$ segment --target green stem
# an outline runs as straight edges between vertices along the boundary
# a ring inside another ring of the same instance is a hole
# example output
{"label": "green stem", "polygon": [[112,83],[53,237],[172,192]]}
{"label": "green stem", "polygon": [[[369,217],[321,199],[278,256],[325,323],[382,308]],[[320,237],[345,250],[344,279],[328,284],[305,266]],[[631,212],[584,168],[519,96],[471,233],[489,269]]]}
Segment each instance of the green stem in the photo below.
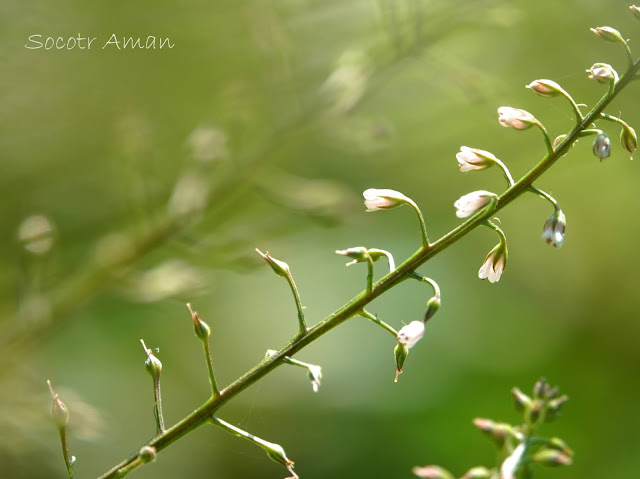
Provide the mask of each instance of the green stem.
{"label": "green stem", "polygon": [[67,436],[66,431],[66,427],[58,427],[59,431],[60,439],[62,450],[63,457],[66,467],[69,479],[75,479],[75,475],[73,469],[73,463],[72,458],[69,453],[68,446]]}
{"label": "green stem", "polygon": [[577,123],[580,124],[584,119],[584,117],[579,107],[574,100],[570,94],[563,89],[561,87],[560,92],[570,103],[575,114]]}
{"label": "green stem", "polygon": [[496,158],[495,162],[502,170],[506,180],[507,180],[509,187],[513,186],[515,182],[509,170],[505,164],[500,160]]}
{"label": "green stem", "polygon": [[430,244],[427,231],[426,225],[422,214],[420,209],[415,202],[409,199],[406,203],[416,212],[420,224],[421,232],[423,243],[424,248],[429,248]]}
{"label": "green stem", "polygon": [[553,205],[556,210],[560,210],[560,207],[558,203],[551,195],[540,189],[532,185],[529,188],[530,191],[535,194],[548,201]]}
{"label": "green stem", "polygon": [[[159,452],[193,430],[210,420],[211,416],[226,403],[267,375],[281,364],[285,356],[291,356],[361,311],[369,303],[406,279],[411,272],[467,235],[488,220],[497,211],[502,209],[526,192],[532,184],[560,158],[567,152],[570,147],[578,138],[580,132],[588,127],[598,118],[603,110],[632,79],[640,67],[640,59],[620,79],[615,85],[611,94],[604,95],[593,109],[586,115],[584,120],[572,130],[556,149],[548,152],[543,159],[511,187],[500,196],[494,208],[487,208],[474,215],[426,248],[421,248],[395,269],[375,283],[370,292],[358,294],[343,306],[309,329],[306,334],[296,336],[275,354],[255,366],[220,392],[219,396],[210,398],[179,422],[151,440],[147,445],[155,448]],[[134,461],[138,457],[136,453],[123,461],[102,475],[99,479],[112,479],[116,477],[117,471]]]}
{"label": "green stem", "polygon": [[367,250],[365,256],[368,270],[367,277],[366,294],[371,294],[373,287],[373,261]]}
{"label": "green stem", "polygon": [[549,154],[553,153],[553,145],[548,133],[546,129],[542,123],[536,120],[534,124],[540,129],[543,134],[544,139],[547,147],[547,150]]}
{"label": "green stem", "polygon": [[392,327],[383,321],[379,320],[376,316],[363,309],[356,314],[363,317],[371,321],[381,327],[387,331],[397,340],[398,332]]}
{"label": "green stem", "polygon": [[408,273],[409,276],[416,280],[430,284],[434,290],[434,296],[439,299],[441,296],[441,294],[439,286],[435,281],[430,278],[423,276],[419,274],[414,271]]}
{"label": "green stem", "polygon": [[212,358],[210,350],[210,346],[209,342],[207,337],[207,339],[202,339],[203,348],[205,356],[208,369],[209,379],[210,384],[214,398],[220,394],[215,377],[213,367]]}
{"label": "green stem", "polygon": [[154,397],[155,401],[154,406],[154,415],[156,419],[157,430],[157,434],[159,435],[165,432],[165,428],[163,416],[161,395],[160,380],[160,374],[153,376],[154,388]]}
{"label": "green stem", "polygon": [[299,334],[304,334],[308,329],[305,319],[302,305],[300,296],[296,285],[293,279],[291,272],[287,269],[286,276],[287,282],[288,282],[292,291],[296,305],[298,315],[299,325]]}

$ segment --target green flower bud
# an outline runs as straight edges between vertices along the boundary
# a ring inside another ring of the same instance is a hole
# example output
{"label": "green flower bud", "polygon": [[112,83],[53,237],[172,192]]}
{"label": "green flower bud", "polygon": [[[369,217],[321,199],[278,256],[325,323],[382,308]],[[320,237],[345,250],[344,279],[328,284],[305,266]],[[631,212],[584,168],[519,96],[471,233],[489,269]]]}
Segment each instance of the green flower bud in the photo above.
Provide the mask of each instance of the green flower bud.
{"label": "green flower bud", "polygon": [[196,335],[199,339],[203,341],[208,341],[210,334],[210,327],[204,322],[200,319],[198,313],[193,310],[190,303],[187,303],[187,307],[191,313],[192,319],[194,323],[194,331]]}
{"label": "green flower bud", "polygon": [[481,466],[477,466],[479,467],[474,467],[466,472],[464,476],[460,479],[489,479],[493,476],[490,470]]}
{"label": "green flower bud", "polygon": [[544,403],[542,399],[535,399],[532,403],[529,409],[528,421],[533,424],[537,422],[540,418],[542,416]]}
{"label": "green flower bud", "polygon": [[635,130],[631,127],[625,123],[622,126],[620,138],[621,144],[624,149],[630,153],[630,159],[633,159],[633,155],[634,151],[638,148],[638,139]]}
{"label": "green flower bud", "polygon": [[454,479],[454,476],[448,471],[436,465],[431,465],[422,467],[417,466],[412,469],[413,474],[420,478],[431,479]]}
{"label": "green flower bud", "polygon": [[299,478],[293,470],[294,462],[288,459],[284,450],[280,445],[266,441],[260,440],[258,443],[265,451],[270,459],[277,463],[281,464],[286,467],[293,476],[293,478]]}
{"label": "green flower bud", "polygon": [[618,81],[618,75],[611,65],[603,63],[596,63],[589,69],[585,71],[589,74],[589,79],[595,79],[599,83],[605,84],[606,83],[614,82],[614,83]]}
{"label": "green flower bud", "polygon": [[632,12],[635,17],[639,20],[640,20],[640,7],[633,5],[632,4],[629,8]]}
{"label": "green flower bud", "polygon": [[153,447],[147,446],[143,446],[140,450],[138,454],[138,457],[143,464],[146,464],[154,461],[156,457],[156,449]]}
{"label": "green flower bud", "polygon": [[53,399],[51,411],[51,415],[54,422],[60,429],[64,428],[68,425],[69,419],[69,413],[68,409],[65,404],[61,400],[59,395],[54,392],[50,381],[46,380],[48,385]]}
{"label": "green flower bud", "polygon": [[481,418],[477,418],[473,420],[474,425],[480,429],[487,437],[491,438],[498,447],[502,447],[509,436],[513,435],[513,429],[509,424],[503,423],[498,423],[488,419]]}
{"label": "green flower bud", "polygon": [[533,461],[541,465],[553,467],[572,464],[572,459],[568,456],[557,450],[544,448],[539,451],[533,456]]}
{"label": "green flower bud", "polygon": [[609,157],[611,152],[611,147],[610,140],[606,134],[602,133],[597,135],[594,141],[593,146],[593,154],[600,159],[600,161]]}
{"label": "green flower bud", "polygon": [[550,448],[558,450],[567,455],[572,456],[575,452],[561,439],[556,437],[552,437],[554,438],[549,439],[548,445]]}
{"label": "green flower bud", "polygon": [[426,310],[423,322],[426,322],[438,312],[441,306],[441,301],[439,296],[434,296],[427,301]]}
{"label": "green flower bud", "polygon": [[626,46],[626,42],[619,31],[611,27],[605,26],[604,27],[590,28],[592,32],[601,38],[609,42],[616,43],[621,43]]}
{"label": "green flower bud", "polygon": [[567,395],[563,395],[549,401],[547,405],[547,411],[545,417],[545,422],[551,422],[556,419],[560,415],[560,411],[563,406],[569,399]]}
{"label": "green flower bud", "polygon": [[287,278],[290,273],[290,269],[287,263],[278,260],[272,257],[269,252],[263,253],[258,249],[256,247],[256,252],[261,255],[270,266],[277,275]]}
{"label": "green flower bud", "polygon": [[549,388],[549,386],[544,377],[543,377],[535,383],[533,390],[533,394],[535,399],[541,399],[545,398],[548,392]]}
{"label": "green flower bud", "polygon": [[402,343],[398,342],[394,349],[394,354],[396,362],[396,373],[395,377],[394,382],[398,382],[398,376],[402,373],[403,367],[404,362],[409,353],[409,349]]}
{"label": "green flower bud", "polygon": [[354,260],[345,264],[348,266],[358,263],[367,261],[367,259],[372,259],[369,254],[368,250],[364,247],[354,247],[344,250],[336,250],[335,253],[341,255],[346,256]]}
{"label": "green flower bud", "polygon": [[532,405],[532,400],[518,388],[514,387],[511,391],[515,408],[518,412],[523,413],[529,409]]}
{"label": "green flower bud", "polygon": [[159,378],[162,368],[162,364],[159,359],[154,356],[151,349],[147,348],[142,338],[141,341],[142,345],[147,355],[145,362],[145,368],[150,375],[154,378]]}

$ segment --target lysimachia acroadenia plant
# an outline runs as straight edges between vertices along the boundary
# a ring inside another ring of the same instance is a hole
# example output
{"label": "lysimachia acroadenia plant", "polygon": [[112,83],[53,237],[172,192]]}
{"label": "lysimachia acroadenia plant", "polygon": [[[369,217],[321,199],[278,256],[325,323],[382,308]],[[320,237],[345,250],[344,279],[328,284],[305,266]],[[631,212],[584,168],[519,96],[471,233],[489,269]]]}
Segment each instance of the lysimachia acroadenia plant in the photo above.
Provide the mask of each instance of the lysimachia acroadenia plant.
{"label": "lysimachia acroadenia plant", "polygon": [[[292,292],[297,311],[297,329],[289,342],[279,350],[269,350],[262,361],[225,388],[219,388],[215,377],[210,344],[211,329],[188,304],[195,333],[203,348],[211,392],[210,397],[175,425],[166,428],[163,417],[160,381],[162,364],[153,351],[142,342],[145,355],[145,366],[153,382],[155,433],[153,438],[132,455],[101,475],[100,479],[122,478],[135,469],[156,459],[158,453],[199,426],[208,423],[263,448],[269,458],[287,468],[292,477],[298,477],[293,469],[293,463],[280,445],[262,439],[222,420],[217,412],[225,403],[281,365],[287,364],[306,370],[313,391],[318,391],[323,377],[320,366],[294,359],[294,355],[327,332],[353,317],[362,316],[392,335],[395,360],[395,381],[402,372],[410,350],[425,336],[425,323],[437,313],[441,306],[441,291],[436,281],[417,272],[420,266],[479,226],[486,226],[497,233],[497,244],[491,248],[478,270],[478,277],[496,284],[505,272],[508,258],[507,238],[495,217],[498,212],[524,193],[532,193],[551,203],[552,213],[543,223],[542,240],[557,248],[563,246],[567,219],[557,200],[534,184],[546,170],[567,153],[580,138],[593,136],[593,154],[601,160],[610,156],[612,146],[608,135],[597,126],[603,121],[614,123],[620,130],[621,147],[632,156],[639,144],[634,128],[620,118],[603,112],[612,100],[634,80],[639,80],[640,60],[634,60],[628,43],[620,32],[610,27],[598,27],[591,30],[600,38],[623,48],[627,59],[626,71],[621,75],[608,63],[596,63],[587,70],[588,78],[603,85],[604,93],[592,109],[585,113],[586,106],[576,102],[566,90],[553,80],[539,79],[528,83],[527,88],[543,98],[563,97],[575,117],[575,124],[571,130],[552,139],[542,122],[531,113],[515,107],[503,106],[498,109],[498,124],[520,132],[533,127],[541,132],[545,151],[544,157],[516,182],[503,161],[495,154],[476,147],[462,146],[456,156],[461,172],[475,172],[496,167],[507,181],[503,192],[476,191],[463,195],[454,204],[457,216],[465,221],[435,242],[430,241],[425,220],[415,201],[396,190],[370,188],[364,191],[365,206],[369,212],[394,209],[407,205],[415,212],[419,225],[420,239],[418,251],[397,266],[391,253],[383,249],[362,246],[348,247],[335,252],[350,259],[347,265],[366,263],[367,272],[364,290],[346,304],[312,326],[308,325],[302,301],[288,264],[266,253],[258,252],[277,275],[285,279]],[[557,438],[541,439],[533,434],[539,423],[553,418],[566,398],[539,381],[531,398],[514,388],[514,400],[524,419],[523,425],[516,427],[481,419],[474,423],[495,441],[499,448],[500,463],[493,469],[473,468],[464,475],[464,479],[480,478],[509,479],[532,476],[531,464],[562,465],[571,463],[571,450]],[[433,293],[426,302],[424,316],[396,329],[365,309],[368,304],[408,278],[423,282]],[[53,399],[52,415],[60,434],[64,461],[70,478],[74,478],[74,457],[69,453],[67,427],[70,412],[51,387]],[[435,465],[413,470],[420,477],[447,479],[454,478],[449,472]],[[384,257],[390,269],[380,280],[374,282],[374,265]],[[640,8],[632,5],[631,12],[640,20]]]}

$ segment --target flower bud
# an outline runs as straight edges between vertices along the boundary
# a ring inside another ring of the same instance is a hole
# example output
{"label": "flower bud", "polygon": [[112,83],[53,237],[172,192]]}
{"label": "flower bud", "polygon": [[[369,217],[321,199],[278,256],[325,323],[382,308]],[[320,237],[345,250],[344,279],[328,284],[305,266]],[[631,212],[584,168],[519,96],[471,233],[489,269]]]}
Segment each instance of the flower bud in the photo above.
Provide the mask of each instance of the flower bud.
{"label": "flower bud", "polygon": [[439,310],[441,306],[441,301],[439,296],[434,296],[427,301],[426,310],[424,318],[423,323],[427,321],[436,314]]}
{"label": "flower bud", "polygon": [[601,38],[609,42],[616,43],[621,43],[626,45],[626,42],[619,31],[611,27],[605,26],[604,27],[590,28],[592,32]]}
{"label": "flower bud", "polygon": [[611,65],[603,63],[596,63],[589,69],[585,71],[589,74],[588,79],[595,79],[599,83],[605,84],[606,83],[614,82],[614,83],[618,81],[618,75]]}
{"label": "flower bud", "polygon": [[154,461],[156,457],[156,448],[148,446],[143,446],[138,453],[138,457],[143,464],[146,464]]}
{"label": "flower bud", "polygon": [[147,348],[142,338],[141,341],[142,345],[147,355],[145,362],[145,368],[150,375],[155,379],[159,377],[162,369],[162,365],[161,361],[154,356],[151,349]]}
{"label": "flower bud", "polygon": [[198,313],[193,310],[190,303],[187,303],[187,307],[191,313],[192,319],[194,323],[194,331],[196,335],[199,339],[203,341],[207,341],[210,335],[210,329],[208,325],[200,319]]}
{"label": "flower bud", "polygon": [[425,329],[425,324],[421,321],[413,321],[399,330],[397,337],[398,342],[404,345],[407,349],[411,349],[424,335]]}
{"label": "flower bud", "polygon": [[59,395],[54,392],[50,381],[46,380],[53,399],[51,411],[51,415],[53,420],[57,427],[62,429],[66,427],[69,421],[69,413],[68,409],[64,403],[60,399]]}
{"label": "flower bud", "polygon": [[539,451],[533,456],[533,461],[539,464],[552,467],[572,464],[572,459],[568,456],[557,450],[544,448]]}
{"label": "flower bud", "polygon": [[492,478],[491,471],[484,467],[478,466],[479,467],[474,467],[466,472],[464,476],[460,479],[488,479]]}
{"label": "flower bud", "polygon": [[317,365],[308,365],[308,370],[307,374],[312,384],[312,388],[314,392],[318,392],[318,391],[322,377],[321,367]]}
{"label": "flower bud", "polygon": [[492,283],[498,282],[506,267],[508,252],[506,243],[502,242],[502,241],[491,250],[485,259],[478,273],[478,277],[483,280],[487,279]]}
{"label": "flower bud", "polygon": [[394,354],[396,362],[396,373],[395,377],[394,382],[398,382],[398,376],[402,373],[403,367],[404,362],[409,353],[408,348],[399,342],[394,349]]}
{"label": "flower bud", "polygon": [[545,221],[543,228],[542,239],[548,244],[550,244],[557,248],[562,248],[566,226],[566,218],[562,210],[558,209]]}
{"label": "flower bud", "polygon": [[367,261],[367,258],[371,258],[368,251],[365,247],[354,247],[344,250],[336,250],[335,253],[341,255],[353,258],[353,260],[345,264],[348,266],[358,263]]}
{"label": "flower bud", "polygon": [[545,398],[549,390],[549,386],[545,378],[542,378],[536,382],[534,386],[533,391],[534,398],[539,399]]}
{"label": "flower bud", "polygon": [[525,86],[541,96],[549,98],[557,95],[563,93],[562,87],[557,83],[551,80],[542,79],[540,80],[536,80]]}
{"label": "flower bud", "polygon": [[545,422],[551,422],[557,418],[560,414],[560,412],[563,406],[569,399],[567,395],[563,395],[549,401],[547,405],[547,411],[545,417]]}
{"label": "flower bud", "polygon": [[455,155],[461,171],[465,172],[473,170],[481,170],[489,168],[498,161],[494,155],[488,151],[462,146],[460,152]]}
{"label": "flower bud", "polygon": [[454,207],[456,208],[456,216],[460,218],[467,218],[488,205],[493,201],[496,201],[498,197],[495,193],[483,190],[478,190],[463,196],[454,203]]}
{"label": "flower bud", "polygon": [[484,433],[487,437],[491,438],[498,447],[502,447],[507,439],[513,433],[511,426],[505,423],[498,423],[489,419],[477,418],[473,420],[474,425]]}
{"label": "flower bud", "polygon": [[638,139],[635,130],[631,127],[625,123],[622,126],[620,138],[621,144],[624,149],[630,153],[630,159],[633,159],[633,155],[634,151],[638,148]]}
{"label": "flower bud", "polygon": [[528,422],[533,424],[537,422],[540,418],[543,412],[543,408],[544,404],[541,399],[534,399],[529,409],[528,418]]}
{"label": "flower bud", "polygon": [[287,467],[289,471],[293,473],[292,467],[294,462],[288,459],[284,450],[280,445],[273,443],[267,441],[261,440],[258,444],[264,449],[270,459]]}
{"label": "flower bud", "polygon": [[391,209],[412,201],[408,197],[397,191],[389,189],[379,189],[371,188],[363,191],[363,196],[365,199],[364,203],[368,212],[386,209]]}
{"label": "flower bud", "polygon": [[525,110],[508,107],[500,107],[498,110],[500,124],[505,127],[510,127],[519,130],[524,130],[535,124],[539,123],[533,115]]}
{"label": "flower bud", "polygon": [[532,404],[532,400],[518,388],[514,387],[511,392],[512,392],[512,396],[515,408],[518,412],[522,413],[529,409]]}
{"label": "flower bud", "polygon": [[640,20],[640,7],[639,7],[635,5],[633,5],[629,6],[629,8],[632,12],[635,17],[639,20]]}
{"label": "flower bud", "polygon": [[567,455],[572,456],[575,452],[561,439],[556,437],[552,437],[549,441],[548,445],[550,448],[558,450]]}
{"label": "flower bud", "polygon": [[593,154],[600,159],[600,161],[610,156],[611,149],[610,140],[606,134],[602,133],[597,135],[593,143]]}
{"label": "flower bud", "polygon": [[448,471],[436,465],[431,465],[422,467],[416,466],[412,470],[413,474],[420,478],[429,479],[454,479],[454,476]]}
{"label": "flower bud", "polygon": [[284,262],[278,260],[272,257],[269,252],[263,253],[258,249],[256,247],[256,252],[262,256],[265,260],[271,267],[276,274],[286,278],[290,274],[290,270],[288,264]]}

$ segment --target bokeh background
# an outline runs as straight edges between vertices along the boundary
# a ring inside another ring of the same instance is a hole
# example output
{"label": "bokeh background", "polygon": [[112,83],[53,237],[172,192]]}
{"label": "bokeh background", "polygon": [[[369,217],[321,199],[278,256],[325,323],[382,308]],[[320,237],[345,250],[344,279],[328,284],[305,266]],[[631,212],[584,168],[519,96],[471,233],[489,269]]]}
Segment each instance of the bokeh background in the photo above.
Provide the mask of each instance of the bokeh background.
{"label": "bokeh background", "polygon": [[[48,419],[50,378],[72,413],[70,445],[78,477],[96,477],[136,450],[153,435],[152,391],[139,338],[161,352],[165,420],[171,425],[207,398],[207,373],[185,304],[189,300],[213,328],[213,348],[219,383],[228,384],[296,333],[296,315],[287,287],[253,251],[258,247],[289,263],[313,324],[364,288],[365,267],[347,267],[334,250],[361,245],[391,250],[399,263],[419,246],[417,223],[409,208],[365,215],[360,192],[369,187],[398,189],[420,204],[433,239],[459,224],[452,205],[459,196],[477,189],[503,191],[503,180],[497,171],[461,174],[454,157],[461,144],[493,151],[519,177],[545,154],[539,132],[500,128],[496,108],[507,105],[531,110],[555,136],[572,127],[572,112],[562,99],[541,99],[523,87],[533,79],[550,78],[559,82],[580,102],[593,105],[605,90],[583,72],[595,62],[609,62],[622,72],[626,61],[621,48],[596,38],[587,28],[610,24],[637,43],[640,26],[622,1],[393,0],[307,0],[103,2],[4,0],[0,5],[0,153],[1,157],[0,316],[0,477],[17,478],[66,478],[55,428]],[[536,471],[536,478],[635,477],[639,468],[640,260],[638,256],[640,168],[619,146],[617,127],[604,123],[614,145],[611,158],[599,163],[584,139],[536,184],[555,195],[569,219],[565,247],[556,251],[539,238],[551,207],[533,195],[522,197],[499,214],[510,247],[509,267],[498,285],[480,281],[476,271],[497,239],[489,229],[478,230],[419,269],[442,285],[443,306],[408,359],[399,382],[394,384],[393,340],[365,320],[355,318],[302,351],[297,358],[323,366],[324,382],[316,395],[300,368],[281,367],[221,409],[219,416],[285,448],[301,477],[412,477],[412,465],[441,464],[460,476],[473,465],[493,466],[494,448],[470,423],[477,416],[516,422],[509,391],[513,385],[528,391],[541,375],[571,397],[560,420],[541,431],[564,438],[577,451],[573,467]],[[286,471],[249,443],[207,425],[175,444],[134,475],[141,478],[283,478]],[[420,318],[431,292],[416,282],[405,282],[368,308],[396,328]],[[30,35],[98,37],[91,50],[28,50],[24,46]],[[111,35],[170,37],[174,49],[136,50],[100,49]],[[632,84],[607,111],[640,126],[639,90]]]}

